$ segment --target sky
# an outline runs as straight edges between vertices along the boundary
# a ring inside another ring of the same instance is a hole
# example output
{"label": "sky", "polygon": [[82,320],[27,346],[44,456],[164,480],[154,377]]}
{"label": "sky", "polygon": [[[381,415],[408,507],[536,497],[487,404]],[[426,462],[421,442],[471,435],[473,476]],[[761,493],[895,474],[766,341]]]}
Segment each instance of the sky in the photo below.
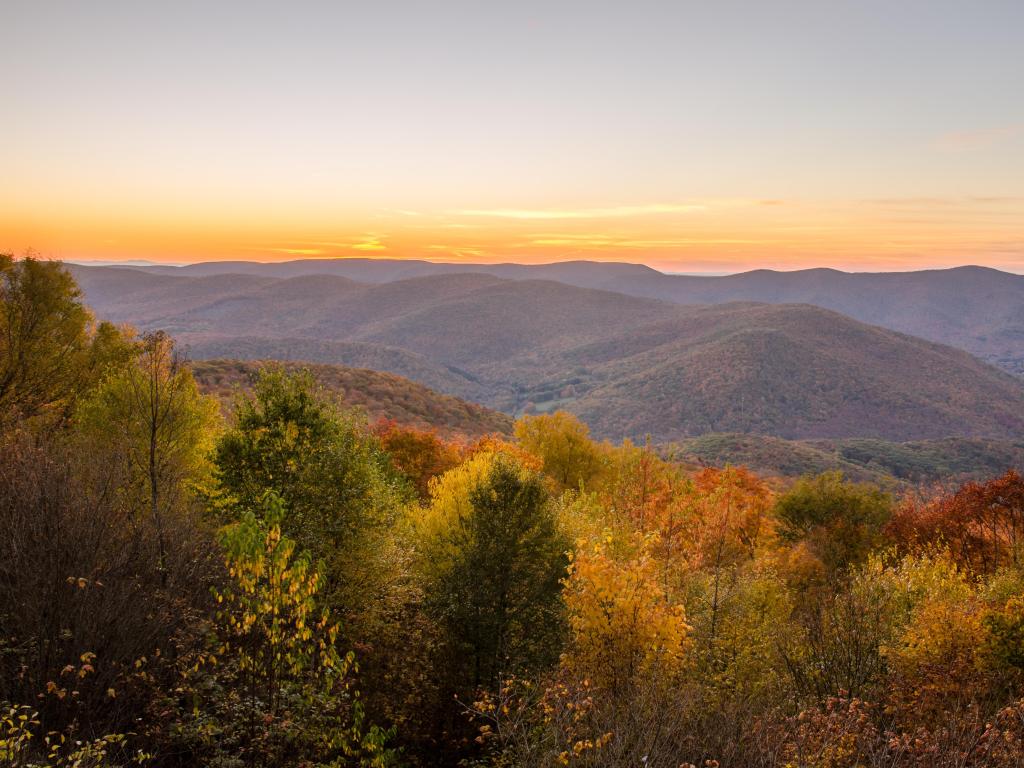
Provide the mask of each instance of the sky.
{"label": "sky", "polygon": [[0,0],[0,251],[76,259],[188,262],[228,259],[265,260],[346,256],[527,263],[582,259],[640,262],[668,271],[717,272],[826,266],[855,271],[904,270],[976,263],[1024,273],[1024,1],[1020,0],[584,0],[435,0],[146,2]]}

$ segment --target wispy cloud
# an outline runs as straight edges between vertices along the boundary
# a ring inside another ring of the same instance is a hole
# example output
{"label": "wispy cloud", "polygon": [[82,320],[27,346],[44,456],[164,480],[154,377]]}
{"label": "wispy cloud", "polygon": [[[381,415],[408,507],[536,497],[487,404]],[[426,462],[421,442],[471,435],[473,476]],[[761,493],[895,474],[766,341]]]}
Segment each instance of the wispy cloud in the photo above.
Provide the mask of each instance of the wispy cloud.
{"label": "wispy cloud", "polygon": [[351,247],[356,250],[363,251],[380,251],[387,250],[387,246],[382,242],[379,236],[372,234],[367,234],[358,242],[354,243]]}
{"label": "wispy cloud", "polygon": [[988,148],[1019,136],[1024,135],[1024,123],[1013,124],[959,132],[951,132],[941,135],[935,139],[934,144],[935,148],[946,151],[967,151]]}
{"label": "wispy cloud", "polygon": [[516,247],[534,247],[573,246],[579,248],[648,249],[669,248],[680,248],[696,246],[723,245],[756,245],[765,244],[765,240],[729,238],[678,238],[656,239],[635,239],[594,235],[539,235]]}
{"label": "wispy cloud", "polygon": [[462,247],[434,244],[427,246],[427,250],[447,253],[459,257],[480,257],[488,255],[486,251],[477,247]]}
{"label": "wispy cloud", "polygon": [[321,249],[295,248],[259,248],[258,250],[267,250],[273,252],[294,255],[308,255],[312,256],[317,255],[321,255],[325,252]]}
{"label": "wispy cloud", "polygon": [[644,216],[679,213],[694,213],[706,210],[706,206],[698,204],[648,204],[650,205],[573,209],[524,209],[510,208],[488,209],[465,209],[450,212],[455,215],[527,220],[594,219]]}

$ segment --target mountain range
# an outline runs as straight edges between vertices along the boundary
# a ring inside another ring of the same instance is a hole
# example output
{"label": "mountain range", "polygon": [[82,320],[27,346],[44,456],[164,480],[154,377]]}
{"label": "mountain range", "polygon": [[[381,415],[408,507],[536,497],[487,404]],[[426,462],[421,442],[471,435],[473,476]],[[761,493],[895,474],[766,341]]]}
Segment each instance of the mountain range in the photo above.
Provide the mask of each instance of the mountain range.
{"label": "mountain range", "polygon": [[727,276],[699,276],[666,274],[643,265],[614,262],[573,261],[538,265],[508,264],[450,264],[413,260],[337,259],[308,259],[277,263],[239,262],[210,262],[181,267],[156,266],[145,268],[153,273],[195,276],[234,274],[281,278],[328,274],[366,283],[381,283],[413,278],[460,273],[485,274],[515,280],[532,279],[553,280],[580,287],[601,289],[684,304],[714,304],[741,301],[768,303],[807,303],[840,312],[855,319],[961,348],[1014,373],[1024,373],[1024,276],[976,266],[906,272],[848,273],[830,269],[811,269],[785,272],[758,270]]}
{"label": "mountain range", "polygon": [[[662,442],[715,432],[763,434],[790,439],[855,437],[918,441],[949,436],[1015,438],[1024,433],[1024,382],[960,350],[861,321],[811,303],[776,303],[833,276],[829,271],[796,272],[795,287],[776,287],[771,303],[755,302],[747,295],[788,273],[748,273],[739,280],[674,276],[627,264],[498,265],[469,273],[449,265],[348,260],[137,268],[71,267],[99,317],[173,333],[195,358],[214,357],[301,359],[367,367],[403,375],[436,389],[515,414],[562,408],[579,414],[599,437],[650,437]],[[716,287],[724,303],[688,304],[626,293],[621,286],[665,279],[664,286],[732,286],[727,293]],[[988,280],[988,271],[966,270],[959,301],[970,303],[976,317],[972,275]],[[1011,302],[1015,275],[999,293],[1000,307]],[[573,279],[620,287],[619,291],[569,284]],[[940,305],[938,287],[917,293]],[[363,280],[329,272],[347,269]],[[409,277],[405,270],[435,273]]]}

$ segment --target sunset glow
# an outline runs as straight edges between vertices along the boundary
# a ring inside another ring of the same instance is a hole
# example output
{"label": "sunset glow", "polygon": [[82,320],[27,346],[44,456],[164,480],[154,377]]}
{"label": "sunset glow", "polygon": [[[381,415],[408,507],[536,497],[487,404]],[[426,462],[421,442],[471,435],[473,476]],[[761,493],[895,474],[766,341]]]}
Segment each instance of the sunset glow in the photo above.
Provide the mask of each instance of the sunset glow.
{"label": "sunset glow", "polygon": [[6,7],[0,18],[15,34],[0,54],[9,73],[0,88],[7,115],[0,129],[0,250],[80,260],[143,259],[170,262],[355,257],[534,263],[571,259],[622,260],[687,272],[826,266],[852,270],[898,270],[975,263],[1024,272],[1024,100],[1024,73],[1019,65],[1024,7],[1015,1],[974,4],[786,2],[760,12],[747,4],[688,2],[599,7],[592,4],[312,4],[300,14],[271,5],[163,7],[60,3]]}

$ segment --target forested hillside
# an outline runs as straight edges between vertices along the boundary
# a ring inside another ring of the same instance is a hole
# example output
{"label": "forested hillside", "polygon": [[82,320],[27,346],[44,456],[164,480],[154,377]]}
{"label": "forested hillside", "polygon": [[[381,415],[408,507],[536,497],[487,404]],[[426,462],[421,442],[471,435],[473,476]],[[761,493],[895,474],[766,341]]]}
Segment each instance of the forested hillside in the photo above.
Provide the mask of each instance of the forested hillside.
{"label": "forested hillside", "polygon": [[218,397],[229,411],[239,396],[252,390],[265,368],[279,368],[292,372],[307,371],[323,392],[323,396],[337,399],[343,407],[363,409],[372,421],[393,421],[403,426],[421,429],[434,429],[453,436],[478,437],[493,434],[510,435],[513,419],[499,412],[437,392],[397,375],[361,368],[353,368],[333,365],[304,363],[293,364],[268,361],[257,363],[232,360],[210,360],[191,362],[192,372],[201,391]]}
{"label": "forested hillside", "polygon": [[[521,417],[509,435],[470,436],[508,421],[393,377],[345,368],[183,362],[173,336],[97,321],[61,264],[0,256],[0,572],[0,765],[86,768],[208,766],[384,766],[831,768],[1019,768],[1024,761],[1024,482],[1014,467],[1021,446],[1007,450],[1005,467],[989,443],[895,445],[872,441],[818,441],[799,445],[852,466],[905,471],[903,484],[856,482],[836,471],[790,479],[760,476],[742,467],[693,466],[628,440],[596,442],[583,422],[563,411]],[[972,445],[992,475],[976,482],[910,485],[915,457],[931,450],[958,469],[969,466]],[[713,456],[714,442],[687,445],[691,456]],[[424,427],[459,425],[457,438]],[[586,353],[615,359],[615,344]],[[374,407],[393,419],[369,424]]]}
{"label": "forested hillside", "polygon": [[1004,441],[964,438],[952,438],[898,443],[871,439],[817,440],[792,441],[769,436],[734,434],[710,434],[663,447],[662,453],[682,461],[714,466],[740,465],[769,476],[794,477],[831,471],[841,471],[852,479],[875,482],[890,486],[896,483],[949,485],[988,477],[1001,473],[1008,467],[1024,467],[1024,440]]}
{"label": "forested hillside", "polygon": [[171,275],[210,276],[231,273],[265,277],[292,277],[325,273],[371,283],[472,271],[504,278],[553,280],[580,287],[595,288],[686,304],[717,304],[734,302],[807,303],[840,312],[855,319],[960,348],[1018,374],[1024,372],[1024,276],[981,267],[967,267],[899,273],[847,273],[829,269],[813,269],[784,272],[759,270],[721,277],[665,274],[639,264],[574,261],[541,265],[499,264],[442,264],[410,260],[310,259],[276,264],[249,262],[207,263],[182,267],[145,267],[147,271]]}
{"label": "forested hillside", "polygon": [[402,375],[438,390],[517,415],[559,409],[575,412],[603,439],[651,437],[661,443],[720,431],[764,434],[787,438],[868,438],[901,441],[964,436],[1012,440],[1024,431],[1024,381],[998,370],[961,351],[878,327],[812,305],[736,303],[693,307],[545,280],[506,279],[486,274],[442,274],[366,284],[336,275],[265,276],[153,272],[130,269],[77,267],[75,272],[101,318],[172,332],[192,357],[285,358],[370,367]]}

